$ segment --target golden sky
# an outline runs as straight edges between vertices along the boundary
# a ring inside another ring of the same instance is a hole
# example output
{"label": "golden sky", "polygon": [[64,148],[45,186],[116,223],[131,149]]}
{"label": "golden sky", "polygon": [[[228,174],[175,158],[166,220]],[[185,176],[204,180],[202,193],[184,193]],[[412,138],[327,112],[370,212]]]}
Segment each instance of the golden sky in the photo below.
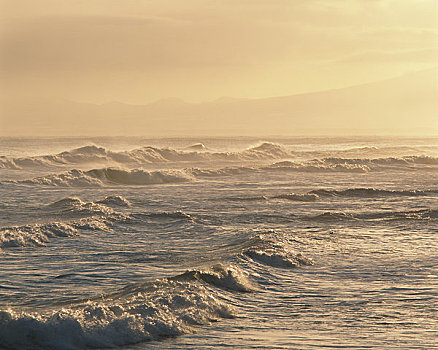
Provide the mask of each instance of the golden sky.
{"label": "golden sky", "polygon": [[245,97],[253,98],[286,95],[342,87],[391,77],[438,65],[438,1],[432,0],[200,0],[0,0],[0,48],[1,52],[0,71],[3,96],[65,98],[78,101],[98,103],[117,101],[139,104],[169,97],[176,97],[195,102],[213,100],[222,96]]}

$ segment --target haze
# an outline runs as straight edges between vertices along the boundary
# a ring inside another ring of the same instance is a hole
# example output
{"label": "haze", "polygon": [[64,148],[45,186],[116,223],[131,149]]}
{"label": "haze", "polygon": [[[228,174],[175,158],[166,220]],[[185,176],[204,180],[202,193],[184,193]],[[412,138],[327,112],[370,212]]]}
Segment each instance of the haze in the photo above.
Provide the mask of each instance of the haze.
{"label": "haze", "polygon": [[93,0],[79,1],[43,0],[39,1],[1,0],[0,35],[1,60],[0,65],[2,111],[0,118],[0,136],[43,135],[179,135],[346,134],[438,134],[438,2],[431,0],[368,0],[356,1],[322,0],[288,1],[284,0],[184,1]]}

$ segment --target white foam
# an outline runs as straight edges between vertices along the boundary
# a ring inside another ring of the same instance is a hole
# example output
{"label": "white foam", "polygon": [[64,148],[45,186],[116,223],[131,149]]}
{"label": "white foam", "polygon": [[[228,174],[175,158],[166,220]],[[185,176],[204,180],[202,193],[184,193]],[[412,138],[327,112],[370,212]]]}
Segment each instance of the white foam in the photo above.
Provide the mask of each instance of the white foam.
{"label": "white foam", "polygon": [[193,332],[195,326],[206,324],[224,317],[232,318],[232,310],[200,284],[166,280],[157,283],[148,289],[147,293],[140,291],[117,300],[110,300],[99,302],[90,302],[84,305],[52,311],[37,313],[30,313],[11,310],[0,311],[0,345],[10,349],[47,349],[58,350],[96,348],[109,348]]}
{"label": "white foam", "polygon": [[43,246],[54,237],[67,237],[79,234],[77,230],[73,225],[57,222],[52,223],[5,227],[0,229],[0,248],[33,246]]}

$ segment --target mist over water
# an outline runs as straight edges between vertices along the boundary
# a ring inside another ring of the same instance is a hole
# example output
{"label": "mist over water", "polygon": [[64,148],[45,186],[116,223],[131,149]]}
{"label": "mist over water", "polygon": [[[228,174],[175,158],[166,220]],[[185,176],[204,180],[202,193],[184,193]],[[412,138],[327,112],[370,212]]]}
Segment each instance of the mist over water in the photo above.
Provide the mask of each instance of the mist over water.
{"label": "mist over water", "polygon": [[438,171],[438,138],[427,138],[221,138],[160,139],[130,138],[0,138],[0,349],[223,349],[228,348],[305,349],[336,348],[359,349],[434,349],[438,338],[437,295]]}

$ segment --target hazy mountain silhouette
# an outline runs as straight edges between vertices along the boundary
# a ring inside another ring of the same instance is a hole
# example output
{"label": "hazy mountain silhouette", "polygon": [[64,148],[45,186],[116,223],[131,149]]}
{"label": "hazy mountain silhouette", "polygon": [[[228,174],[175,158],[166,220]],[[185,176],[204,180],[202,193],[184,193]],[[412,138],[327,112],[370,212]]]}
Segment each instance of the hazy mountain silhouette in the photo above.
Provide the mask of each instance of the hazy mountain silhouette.
{"label": "hazy mountain silhouette", "polygon": [[223,98],[210,102],[194,104],[171,98],[144,105],[132,105],[116,102],[112,102],[99,105],[95,104],[73,102],[65,100],[52,101],[46,100],[4,101],[1,121],[1,135],[152,135],[156,136],[177,135],[244,135],[343,134],[347,133],[360,134],[372,134],[377,130],[381,133],[398,134],[423,133],[438,133],[438,69],[434,68],[387,80],[339,89],[287,96],[258,99],[245,99]]}

